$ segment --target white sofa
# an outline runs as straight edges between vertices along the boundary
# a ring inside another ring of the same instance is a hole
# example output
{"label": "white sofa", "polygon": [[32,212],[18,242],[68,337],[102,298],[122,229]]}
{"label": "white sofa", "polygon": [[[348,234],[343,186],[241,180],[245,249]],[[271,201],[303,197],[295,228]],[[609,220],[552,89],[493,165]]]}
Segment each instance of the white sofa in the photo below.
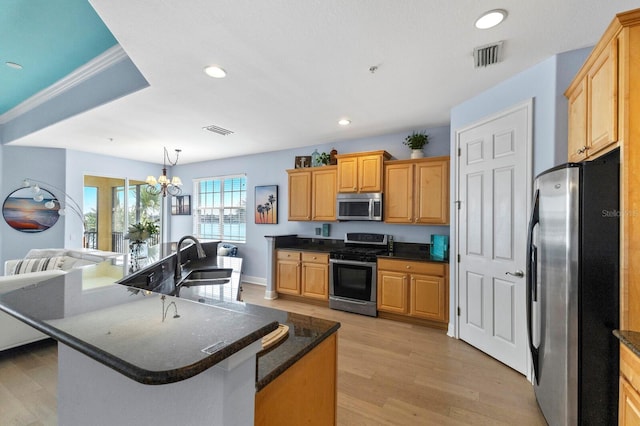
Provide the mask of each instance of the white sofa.
{"label": "white sofa", "polygon": [[4,270],[4,276],[11,275],[29,273],[44,270],[53,270],[58,269],[66,271],[88,265],[99,263],[121,255],[120,253],[88,249],[31,249],[23,259],[14,259],[5,261]]}
{"label": "white sofa", "polygon": [[[31,249],[23,259],[14,259],[5,261],[5,276],[0,277],[0,294],[33,284],[38,283],[57,276],[65,274],[71,270],[97,264],[122,254],[95,250],[47,249]],[[47,336],[4,312],[0,311],[0,351],[15,347],[46,338]],[[117,281],[117,277],[110,282]]]}

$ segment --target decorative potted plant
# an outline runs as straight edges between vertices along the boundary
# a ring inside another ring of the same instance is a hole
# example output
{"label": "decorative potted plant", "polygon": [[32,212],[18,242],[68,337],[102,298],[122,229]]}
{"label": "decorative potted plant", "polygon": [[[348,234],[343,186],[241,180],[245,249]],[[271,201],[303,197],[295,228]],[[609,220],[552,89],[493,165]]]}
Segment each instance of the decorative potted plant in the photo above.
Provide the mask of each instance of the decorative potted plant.
{"label": "decorative potted plant", "polygon": [[140,222],[129,226],[128,232],[125,236],[125,239],[129,239],[130,243],[129,245],[131,253],[131,268],[133,271],[138,270],[140,266],[139,262],[140,258],[146,257],[148,252],[147,241],[150,237],[159,233],[159,225],[155,222],[144,220]]}
{"label": "decorative potted plant", "polygon": [[318,163],[321,165],[329,165],[331,160],[330,155],[330,154],[324,152],[318,155]]}
{"label": "decorative potted plant", "polygon": [[414,132],[410,135],[408,135],[403,143],[412,149],[411,158],[420,158],[424,157],[423,148],[429,141],[429,136],[424,132]]}

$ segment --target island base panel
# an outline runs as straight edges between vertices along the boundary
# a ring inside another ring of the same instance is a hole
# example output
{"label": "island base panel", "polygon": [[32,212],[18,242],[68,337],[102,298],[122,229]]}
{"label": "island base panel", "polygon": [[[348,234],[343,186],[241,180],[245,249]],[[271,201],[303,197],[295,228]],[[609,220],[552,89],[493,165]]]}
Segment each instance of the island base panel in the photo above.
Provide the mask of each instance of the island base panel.
{"label": "island base panel", "polygon": [[58,425],[91,425],[95,426],[134,425],[174,426],[192,424],[221,425],[249,425],[254,423],[254,411],[256,354],[262,346],[258,341],[227,359],[226,368],[216,365],[189,379],[165,385],[145,385],[128,378],[98,362],[63,344],[58,343]]}

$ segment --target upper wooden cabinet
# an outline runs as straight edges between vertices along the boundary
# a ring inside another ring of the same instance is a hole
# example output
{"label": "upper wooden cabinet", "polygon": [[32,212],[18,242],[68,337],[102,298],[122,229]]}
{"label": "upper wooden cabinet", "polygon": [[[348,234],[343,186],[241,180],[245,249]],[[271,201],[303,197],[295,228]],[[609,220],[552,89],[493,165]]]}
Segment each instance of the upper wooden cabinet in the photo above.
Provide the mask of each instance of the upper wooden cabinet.
{"label": "upper wooden cabinet", "polygon": [[311,220],[311,200],[312,196],[311,191],[312,178],[310,169],[295,169],[291,170],[287,170],[288,176],[288,220],[293,221],[306,221]]}
{"label": "upper wooden cabinet", "polygon": [[293,221],[336,221],[336,181],[337,171],[336,166],[324,166],[322,167],[295,169],[287,170],[288,176],[288,220]]}
{"label": "upper wooden cabinet", "polygon": [[406,160],[386,161],[384,167],[384,222],[391,223],[436,224],[440,225],[449,223],[449,157],[433,157],[413,160]]}
{"label": "upper wooden cabinet", "polygon": [[615,37],[600,47],[587,62],[565,93],[568,99],[569,111],[569,126],[568,157],[569,161],[576,162],[591,158],[616,147],[618,139],[618,69],[619,65],[618,48],[619,39]]}
{"label": "upper wooden cabinet", "polygon": [[341,193],[354,193],[383,192],[383,167],[384,161],[391,158],[390,154],[385,151],[373,151],[371,152],[365,152],[349,154],[343,154],[335,155],[338,161],[337,186],[337,191]]}
{"label": "upper wooden cabinet", "polygon": [[319,221],[336,221],[336,190],[337,170],[336,166],[325,166],[313,170],[312,175],[312,220]]}
{"label": "upper wooden cabinet", "polygon": [[[637,210],[640,203],[640,186],[637,181],[640,168],[640,8],[616,15],[565,93],[569,100],[569,160],[574,161],[596,158],[619,146],[620,150],[620,270],[620,302],[621,306],[620,329],[640,331],[640,215]],[[586,148],[585,152],[578,153],[581,145]]]}

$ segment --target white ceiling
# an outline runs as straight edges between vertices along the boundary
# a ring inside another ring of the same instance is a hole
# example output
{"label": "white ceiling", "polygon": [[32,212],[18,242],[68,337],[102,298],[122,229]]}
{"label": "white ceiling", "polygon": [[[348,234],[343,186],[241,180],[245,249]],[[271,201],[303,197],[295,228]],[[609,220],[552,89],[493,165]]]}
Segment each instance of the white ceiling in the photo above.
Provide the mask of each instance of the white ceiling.
{"label": "white ceiling", "polygon": [[[182,149],[181,164],[412,130],[449,124],[450,108],[557,53],[594,45],[616,13],[640,7],[640,0],[435,1],[431,0],[192,0],[175,1],[139,0],[133,1],[91,0],[91,4],[150,84],[148,88],[53,125],[10,143],[14,145],[60,147],[162,163],[162,147]],[[474,69],[472,53],[475,47],[503,40],[504,62],[484,68]],[[482,12],[499,7],[508,10],[508,19],[494,29],[478,30],[472,25]],[[204,66],[217,63],[229,72],[226,79],[214,79],[203,74]],[[212,124],[231,130],[236,133],[225,137],[201,129]],[[338,126],[337,121],[344,116],[353,120],[349,127]],[[374,65],[379,69],[373,74],[368,69]]]}

